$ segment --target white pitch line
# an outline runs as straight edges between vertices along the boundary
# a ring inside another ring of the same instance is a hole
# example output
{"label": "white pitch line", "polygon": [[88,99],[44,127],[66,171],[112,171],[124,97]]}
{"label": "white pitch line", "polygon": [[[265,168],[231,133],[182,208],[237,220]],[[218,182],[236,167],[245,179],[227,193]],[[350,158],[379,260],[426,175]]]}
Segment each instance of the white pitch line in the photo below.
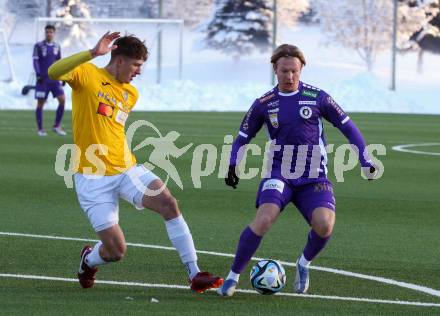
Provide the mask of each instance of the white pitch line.
{"label": "white pitch line", "polygon": [[[436,297],[440,297],[440,291],[432,288],[415,284],[395,280],[387,278],[367,275],[348,271],[331,268],[316,266],[311,266],[310,269],[326,272],[372,281],[396,286],[428,294]],[[0,232],[0,235],[45,239],[90,242],[99,242],[95,239],[90,239],[58,236],[42,235],[20,233],[8,232]],[[174,247],[136,243],[127,243],[128,246],[144,248],[175,251]],[[197,253],[202,254],[225,257],[229,257],[233,258],[235,254],[231,254],[201,250],[197,250]],[[283,265],[290,266],[296,266],[295,263],[280,261]],[[252,257],[252,260],[261,260],[266,258]]]}
{"label": "white pitch line", "polygon": [[419,154],[427,155],[440,156],[440,153],[436,152],[432,152],[420,151],[408,149],[407,148],[419,147],[426,146],[436,146],[440,145],[440,143],[422,143],[418,144],[413,144],[397,145],[392,147],[393,150],[403,152]]}
{"label": "white pitch line", "polygon": [[[278,296],[320,299],[331,300],[346,301],[361,302],[400,305],[415,306],[427,307],[440,307],[440,303],[433,303],[409,301],[375,299],[352,297],[330,296],[307,294],[285,293],[281,292],[274,295]],[[170,289],[189,290],[189,286],[164,284],[145,283],[137,282],[127,282],[107,280],[96,280],[95,283],[100,284],[128,286],[150,288],[163,288]],[[25,279],[49,281],[74,282],[74,283],[78,282],[77,279],[71,278],[44,276],[33,275],[13,274],[7,274],[1,273],[0,277],[7,278]],[[251,290],[237,289],[236,292],[250,294],[259,294],[255,291]],[[211,289],[211,291],[215,291],[215,289]]]}

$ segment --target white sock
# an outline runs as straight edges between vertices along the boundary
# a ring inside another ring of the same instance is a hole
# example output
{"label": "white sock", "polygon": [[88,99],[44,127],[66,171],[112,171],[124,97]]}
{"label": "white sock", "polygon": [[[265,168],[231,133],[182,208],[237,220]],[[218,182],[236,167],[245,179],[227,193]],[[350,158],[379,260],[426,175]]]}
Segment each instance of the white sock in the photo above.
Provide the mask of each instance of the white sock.
{"label": "white sock", "polygon": [[226,279],[229,280],[227,279],[231,279],[237,282],[238,283],[240,275],[241,274],[238,274],[234,272],[231,270],[228,275]]}
{"label": "white sock", "polygon": [[304,254],[302,254],[298,262],[300,265],[305,267],[309,267],[309,266],[311,263],[311,261],[308,261],[304,256]]}
{"label": "white sock", "polygon": [[171,242],[178,252],[182,262],[187,268],[190,279],[192,279],[200,270],[197,264],[197,257],[193,239],[188,226],[182,215],[165,222],[168,235]]}
{"label": "white sock", "polygon": [[99,254],[99,249],[102,244],[102,243],[100,240],[94,247],[92,251],[86,256],[85,261],[87,265],[91,268],[94,268],[95,266],[102,265],[106,264],[107,262],[103,260]]}
{"label": "white sock", "polygon": [[189,262],[185,263],[185,268],[186,266],[187,270],[190,280],[192,280],[200,271],[200,270],[197,264],[197,261],[192,261],[194,262]]}

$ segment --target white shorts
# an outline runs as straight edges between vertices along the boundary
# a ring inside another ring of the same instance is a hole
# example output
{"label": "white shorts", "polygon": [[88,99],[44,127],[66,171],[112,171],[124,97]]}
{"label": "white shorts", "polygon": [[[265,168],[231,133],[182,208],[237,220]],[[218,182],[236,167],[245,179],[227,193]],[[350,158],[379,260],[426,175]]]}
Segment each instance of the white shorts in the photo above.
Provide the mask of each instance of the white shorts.
{"label": "white shorts", "polygon": [[120,174],[111,176],[103,176],[85,175],[77,172],[74,176],[75,187],[79,203],[86,214],[93,227],[97,232],[118,224],[119,218],[119,198],[122,198],[132,204],[138,209],[143,209],[142,202],[142,197],[144,194],[143,188],[148,186],[154,180],[159,179],[154,173],[147,169],[142,165],[137,165]]}

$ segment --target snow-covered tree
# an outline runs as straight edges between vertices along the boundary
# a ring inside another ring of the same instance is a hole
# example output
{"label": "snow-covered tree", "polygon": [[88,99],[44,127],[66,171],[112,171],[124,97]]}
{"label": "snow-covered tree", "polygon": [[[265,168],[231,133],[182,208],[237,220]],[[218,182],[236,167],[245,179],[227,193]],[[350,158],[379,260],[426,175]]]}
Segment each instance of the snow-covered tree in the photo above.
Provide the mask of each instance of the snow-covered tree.
{"label": "snow-covered tree", "polygon": [[[440,53],[440,14],[439,9],[440,5],[440,1],[436,0],[399,0],[402,8],[417,10],[421,18],[417,23],[416,27],[418,27],[417,31],[410,34],[409,39],[398,48],[402,51],[417,51],[418,53],[417,69],[420,74],[423,70],[423,57],[424,51],[428,51],[436,53]],[[406,14],[402,14],[399,23],[405,23]],[[411,28],[409,32],[414,31]]]}
{"label": "snow-covered tree", "polygon": [[309,0],[277,0],[277,8],[278,24],[285,25],[289,27],[293,27],[296,26],[298,20],[301,16],[309,11],[310,7]]}
{"label": "snow-covered tree", "polygon": [[[402,40],[399,44],[399,49],[406,49],[410,48],[418,50],[418,46],[417,42],[422,39],[425,35],[430,34],[434,35],[438,32],[438,28],[429,23],[435,17],[439,10],[438,0],[399,0],[399,15],[398,22]],[[417,33],[416,37],[412,36]]]}
{"label": "snow-covered tree", "polygon": [[15,25],[16,20],[15,15],[8,10],[7,1],[5,0],[0,0],[0,29],[3,29],[8,37],[12,34],[12,31]]}
{"label": "snow-covered tree", "polygon": [[180,0],[165,0],[163,4],[164,4],[163,13],[163,17],[166,18],[183,19],[186,24],[192,25],[201,23],[204,20],[208,18],[213,8],[214,2],[213,0],[188,0],[184,1]]}
{"label": "snow-covered tree", "polygon": [[[329,1],[319,0],[317,5],[318,11],[318,15],[323,31],[329,35],[328,43],[336,42],[346,47],[355,49],[366,63],[368,70],[372,69],[376,55],[381,51],[389,50],[391,45],[393,17],[393,1],[387,0],[349,0]],[[424,11],[417,6],[409,6],[403,3],[399,3],[398,10],[398,27],[397,38],[399,47],[403,47],[409,40],[412,34],[419,30],[422,24],[427,20]]]}
{"label": "snow-covered tree", "polygon": [[93,31],[87,22],[78,23],[71,20],[74,18],[91,18],[91,14],[88,5],[80,0],[59,0],[58,6],[56,5],[52,15],[56,17],[62,17],[64,20],[61,26],[64,29],[68,29],[68,34],[62,42],[62,47],[69,47],[81,44],[86,48],[90,48],[92,43],[88,40],[97,36]]}
{"label": "snow-covered tree", "polygon": [[217,0],[215,7],[214,15],[211,21],[206,24],[204,32],[206,33],[205,43],[207,47],[219,50],[227,54],[230,54],[237,58],[244,54],[250,54],[256,50],[265,51],[270,47],[271,37],[271,26],[272,8],[268,5],[266,0],[256,0],[252,1],[244,0]]}

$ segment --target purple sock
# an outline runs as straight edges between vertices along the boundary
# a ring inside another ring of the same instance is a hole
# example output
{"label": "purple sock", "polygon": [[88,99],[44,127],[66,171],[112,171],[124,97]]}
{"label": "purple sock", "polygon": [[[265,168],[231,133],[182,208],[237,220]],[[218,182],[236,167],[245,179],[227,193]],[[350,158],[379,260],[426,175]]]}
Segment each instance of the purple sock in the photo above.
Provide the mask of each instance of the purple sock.
{"label": "purple sock", "polygon": [[36,110],[36,118],[38,130],[42,130],[42,122],[43,112],[43,108],[41,107],[37,107]]}
{"label": "purple sock", "polygon": [[60,126],[61,121],[64,113],[64,105],[58,105],[57,112],[56,110],[56,115],[54,127],[56,127]]}
{"label": "purple sock", "polygon": [[249,261],[256,251],[261,241],[262,237],[257,235],[251,230],[248,225],[243,231],[240,237],[235,256],[234,261],[230,269],[235,273],[240,274],[244,269]]}
{"label": "purple sock", "polygon": [[303,252],[304,256],[308,261],[312,261],[318,254],[326,245],[330,238],[330,236],[325,238],[320,237],[314,230],[311,230],[309,234],[308,235],[308,240]]}

